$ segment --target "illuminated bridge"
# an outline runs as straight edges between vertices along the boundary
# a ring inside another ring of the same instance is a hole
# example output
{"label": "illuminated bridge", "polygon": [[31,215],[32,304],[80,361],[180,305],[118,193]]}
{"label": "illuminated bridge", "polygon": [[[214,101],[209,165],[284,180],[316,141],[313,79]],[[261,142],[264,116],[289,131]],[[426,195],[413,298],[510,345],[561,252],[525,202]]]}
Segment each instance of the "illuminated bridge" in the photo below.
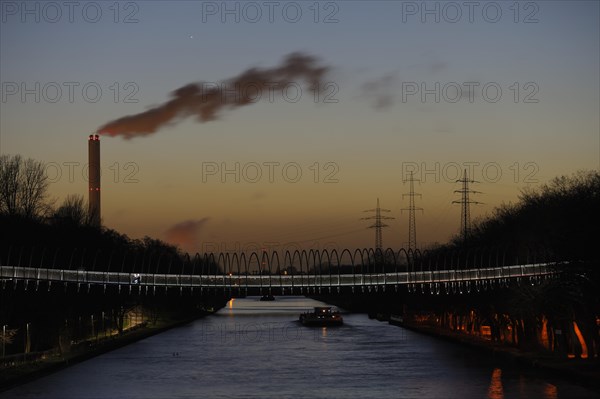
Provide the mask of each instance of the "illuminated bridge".
{"label": "illuminated bridge", "polygon": [[[11,355],[1,360],[11,362],[37,359],[46,354],[40,350],[54,350],[64,341],[83,347],[96,344],[101,334],[106,338],[161,320],[188,320],[221,308],[230,298],[248,296],[306,295],[348,309],[374,311],[381,309],[399,314],[426,311],[468,312],[475,308],[485,315],[488,307],[501,303],[514,287],[535,285],[559,275],[569,264],[550,260],[535,253],[520,252],[520,258],[513,253],[499,248],[491,249],[423,253],[402,250],[398,252],[365,250],[349,251],[286,251],[281,258],[277,252],[211,254],[191,256],[177,253],[167,257],[164,252],[138,251],[108,251],[100,249],[71,248],[55,249],[41,247],[33,248],[13,246],[0,261],[0,326],[12,331],[18,344],[11,347]],[[34,353],[30,353],[30,339]]]}
{"label": "illuminated bridge", "polygon": [[376,256],[361,257],[357,263],[353,257],[345,266],[334,251],[326,257],[321,256],[309,266],[309,262],[299,262],[299,268],[290,266],[303,257],[286,254],[284,263],[280,265],[277,256],[265,256],[259,262],[259,256],[254,252],[249,258],[244,255],[207,255],[202,259],[211,260],[213,267],[209,267],[196,256],[197,266],[188,258],[188,268],[182,267],[179,273],[165,272],[142,270],[131,272],[87,269],[83,267],[67,269],[16,265],[0,266],[2,289],[37,290],[75,289],[79,292],[105,292],[144,295],[166,294],[243,296],[248,295],[306,295],[315,294],[401,292],[438,295],[443,294],[466,294],[504,287],[514,283],[535,284],[555,274],[567,262],[528,262],[507,264],[496,255],[494,264],[492,256],[474,261],[475,257],[462,260],[418,261],[409,254],[401,261],[394,257],[386,258],[382,254],[380,263],[375,261]]}

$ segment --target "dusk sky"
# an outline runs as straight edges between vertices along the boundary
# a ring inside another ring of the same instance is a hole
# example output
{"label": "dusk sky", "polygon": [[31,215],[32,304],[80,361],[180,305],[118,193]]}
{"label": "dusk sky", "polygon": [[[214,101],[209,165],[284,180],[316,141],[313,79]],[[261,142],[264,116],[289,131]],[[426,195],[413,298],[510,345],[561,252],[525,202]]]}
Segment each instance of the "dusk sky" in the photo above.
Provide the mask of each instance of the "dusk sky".
{"label": "dusk sky", "polygon": [[[202,123],[193,116],[176,119],[152,134],[129,138],[101,135],[102,224],[135,238],[147,236],[165,239],[189,251],[218,251],[260,247],[348,248],[373,246],[374,236],[363,210],[374,208],[378,197],[393,218],[383,233],[384,247],[400,248],[408,239],[408,203],[407,171],[414,169],[418,192],[417,239],[420,247],[445,242],[460,228],[457,176],[464,167],[472,171],[473,189],[483,192],[472,199],[485,203],[471,208],[473,218],[486,215],[503,202],[515,202],[521,189],[545,183],[556,176],[599,167],[600,15],[599,1],[476,2],[472,10],[458,2],[344,1],[332,2],[248,2],[156,1],[120,2],[118,11],[112,2],[75,2],[70,16],[68,6],[62,3],[3,1],[0,40],[1,77],[0,152],[34,158],[47,163],[51,197],[59,204],[69,194],[87,195],[87,137],[112,120],[143,112],[170,100],[172,91],[191,83],[217,84],[235,77],[250,68],[270,69],[279,67],[292,52],[315,57],[315,65],[328,68],[317,98],[301,77],[287,85],[288,91],[263,92],[261,100],[243,107],[222,109],[215,120]],[[232,171],[222,176],[222,167]]]}

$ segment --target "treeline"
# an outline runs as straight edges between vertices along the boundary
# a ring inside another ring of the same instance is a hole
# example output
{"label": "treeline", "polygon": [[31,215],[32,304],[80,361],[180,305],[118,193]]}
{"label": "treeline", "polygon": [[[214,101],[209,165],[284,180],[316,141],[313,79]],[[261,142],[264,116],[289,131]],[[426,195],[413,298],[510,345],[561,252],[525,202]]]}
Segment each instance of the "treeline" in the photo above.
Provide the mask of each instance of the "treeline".
{"label": "treeline", "polygon": [[189,274],[202,268],[205,273],[215,272],[217,267],[214,262],[191,258],[172,245],[146,236],[142,239],[132,239],[114,230],[92,225],[88,212],[87,205],[82,196],[70,194],[60,205],[55,206],[48,193],[49,184],[43,163],[30,159],[24,159],[20,156],[1,155],[0,160],[0,265],[14,265],[51,268],[154,273],[178,273]]}
{"label": "treeline", "polygon": [[472,319],[478,324],[490,325],[492,339],[513,344],[525,349],[543,348],[553,352],[596,359],[600,354],[599,320],[600,316],[600,273],[598,247],[600,232],[600,173],[596,171],[582,171],[570,176],[560,176],[536,189],[522,190],[518,203],[503,205],[497,208],[491,216],[480,220],[475,223],[466,241],[461,237],[456,237],[447,245],[436,250],[441,252],[475,253],[477,248],[488,248],[488,253],[496,253],[512,261],[568,261],[557,270],[558,274],[551,278],[533,281],[526,279],[509,288],[507,299],[499,300],[491,307],[475,308],[468,306],[445,311],[451,318],[437,317],[438,323],[447,322],[444,326],[458,331],[473,328],[467,322]]}
{"label": "treeline", "polygon": [[489,251],[497,251],[507,258],[525,261],[528,255],[531,261],[534,257],[558,260],[595,260],[599,258],[597,243],[600,236],[600,173],[596,171],[581,171],[573,175],[557,177],[536,189],[522,189],[517,203],[504,204],[494,209],[492,215],[475,221],[468,234],[466,242],[462,236],[454,236],[449,243],[436,249],[438,251],[461,251],[485,248]]}

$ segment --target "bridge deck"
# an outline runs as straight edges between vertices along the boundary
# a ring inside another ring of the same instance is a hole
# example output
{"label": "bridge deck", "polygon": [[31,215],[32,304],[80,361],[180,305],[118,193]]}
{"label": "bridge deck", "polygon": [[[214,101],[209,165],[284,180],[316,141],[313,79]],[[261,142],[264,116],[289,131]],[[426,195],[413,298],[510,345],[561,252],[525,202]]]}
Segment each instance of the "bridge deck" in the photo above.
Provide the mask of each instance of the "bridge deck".
{"label": "bridge deck", "polygon": [[554,273],[555,262],[532,264],[458,270],[449,270],[379,273],[351,274],[251,275],[224,274],[198,275],[164,274],[142,274],[58,269],[36,268],[9,266],[0,266],[0,280],[30,280],[73,283],[111,285],[134,285],[160,287],[260,288],[269,287],[291,288],[296,287],[333,287],[401,285],[439,283],[473,282],[485,280],[508,279],[523,277],[542,276]]}

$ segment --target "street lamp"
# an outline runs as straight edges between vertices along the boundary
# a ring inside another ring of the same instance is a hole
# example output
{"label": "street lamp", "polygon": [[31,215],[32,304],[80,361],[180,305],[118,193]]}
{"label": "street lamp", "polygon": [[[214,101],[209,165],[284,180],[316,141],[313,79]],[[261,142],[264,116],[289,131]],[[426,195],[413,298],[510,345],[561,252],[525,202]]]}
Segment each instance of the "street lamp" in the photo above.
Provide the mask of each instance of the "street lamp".
{"label": "street lamp", "polygon": [[7,325],[3,325],[2,328],[2,359],[4,362],[5,354],[5,347],[6,333],[6,329]]}
{"label": "street lamp", "polygon": [[24,352],[23,356],[24,360],[24,362],[26,361],[26,357],[29,352],[30,342],[30,322],[26,323],[26,336]]}
{"label": "street lamp", "polygon": [[105,320],[105,312],[103,311],[101,312],[102,322],[102,328],[104,336],[105,339],[106,337]]}
{"label": "street lamp", "polygon": [[93,340],[95,336],[94,320],[94,316],[95,315],[91,314],[91,340]]}

